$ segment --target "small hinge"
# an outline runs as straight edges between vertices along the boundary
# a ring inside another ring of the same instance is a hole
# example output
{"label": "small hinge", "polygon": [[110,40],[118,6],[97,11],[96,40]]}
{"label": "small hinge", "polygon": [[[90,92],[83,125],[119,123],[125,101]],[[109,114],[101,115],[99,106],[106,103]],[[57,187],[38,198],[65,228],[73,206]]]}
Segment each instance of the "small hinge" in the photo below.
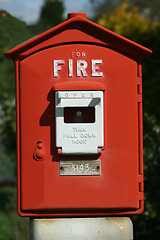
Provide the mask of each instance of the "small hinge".
{"label": "small hinge", "polygon": [[142,77],[137,77],[137,85],[141,85],[142,83]]}
{"label": "small hinge", "polygon": [[144,186],[143,182],[139,182],[139,192],[144,192]]}
{"label": "small hinge", "polygon": [[144,192],[142,191],[138,193],[138,196],[139,200],[143,200]]}
{"label": "small hinge", "polygon": [[142,95],[141,94],[137,94],[137,102],[142,102]]}
{"label": "small hinge", "polygon": [[142,65],[138,65],[138,77],[142,77]]}
{"label": "small hinge", "polygon": [[137,93],[141,95],[142,95],[142,85],[137,85]]}
{"label": "small hinge", "polygon": [[138,182],[143,182],[143,175],[138,174]]}

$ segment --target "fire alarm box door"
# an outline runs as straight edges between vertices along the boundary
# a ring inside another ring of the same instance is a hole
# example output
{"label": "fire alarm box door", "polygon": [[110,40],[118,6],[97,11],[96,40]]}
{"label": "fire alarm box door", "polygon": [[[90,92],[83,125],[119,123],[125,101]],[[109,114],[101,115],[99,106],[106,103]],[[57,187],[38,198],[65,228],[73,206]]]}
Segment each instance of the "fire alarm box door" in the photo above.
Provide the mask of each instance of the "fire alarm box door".
{"label": "fire alarm box door", "polygon": [[55,113],[56,121],[56,147],[61,149],[63,154],[98,154],[98,148],[102,148],[104,144],[103,141],[104,137],[103,118],[103,91],[57,91],[56,94],[55,105],[56,103],[56,115]]}

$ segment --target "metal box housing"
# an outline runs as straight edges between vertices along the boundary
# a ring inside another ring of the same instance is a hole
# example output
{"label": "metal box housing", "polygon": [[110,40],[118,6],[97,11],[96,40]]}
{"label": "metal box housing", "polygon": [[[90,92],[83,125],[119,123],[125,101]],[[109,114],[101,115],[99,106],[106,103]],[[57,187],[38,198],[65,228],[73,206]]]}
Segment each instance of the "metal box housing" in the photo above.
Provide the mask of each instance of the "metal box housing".
{"label": "metal box housing", "polygon": [[[137,214],[143,212],[143,157],[142,134],[142,82],[141,63],[143,58],[152,51],[116,34],[86,19],[83,14],[72,14],[70,19],[38,36],[7,52],[6,56],[10,57],[15,61],[16,69],[17,133],[17,164],[18,186],[18,213],[22,216],[47,217],[68,216],[99,216],[129,214]],[[80,137],[79,133],[87,133],[83,130],[88,128],[88,146],[82,141],[81,147],[69,142],[73,133],[69,127],[75,124],[78,128],[76,138],[79,145]],[[65,94],[81,94],[81,98],[72,98],[66,99]],[[58,112],[58,104],[62,104],[63,111],[66,105],[65,112]],[[81,118],[83,111],[85,120],[77,123],[76,118]],[[68,134],[68,147],[66,139],[61,140],[62,134]],[[90,99],[85,96],[92,93],[98,95]],[[94,132],[89,130],[95,124]],[[85,115],[87,106],[88,115]],[[76,115],[73,121],[74,110]],[[92,140],[89,136],[93,136]]]}

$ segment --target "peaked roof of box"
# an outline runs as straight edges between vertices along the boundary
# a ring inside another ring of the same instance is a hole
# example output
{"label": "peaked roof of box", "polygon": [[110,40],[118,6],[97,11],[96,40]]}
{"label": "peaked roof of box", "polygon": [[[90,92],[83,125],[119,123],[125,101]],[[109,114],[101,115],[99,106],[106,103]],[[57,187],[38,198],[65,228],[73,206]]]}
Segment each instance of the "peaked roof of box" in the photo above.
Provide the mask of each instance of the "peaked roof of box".
{"label": "peaked roof of box", "polygon": [[14,60],[20,60],[33,53],[49,47],[63,44],[76,43],[84,43],[97,44],[108,47],[116,51],[118,51],[134,59],[139,62],[148,54],[152,53],[152,51],[136,43],[113,32],[92,22],[85,18],[85,14],[81,13],[73,13],[69,15],[69,19],[60,24],[37,36],[21,44],[5,53],[5,56],[11,57]]}

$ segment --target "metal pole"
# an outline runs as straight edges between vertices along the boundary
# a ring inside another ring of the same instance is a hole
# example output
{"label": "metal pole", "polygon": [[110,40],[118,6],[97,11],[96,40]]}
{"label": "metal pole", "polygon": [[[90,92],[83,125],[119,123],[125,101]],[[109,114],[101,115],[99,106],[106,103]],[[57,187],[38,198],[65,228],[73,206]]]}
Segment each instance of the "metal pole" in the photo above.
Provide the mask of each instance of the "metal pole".
{"label": "metal pole", "polygon": [[104,218],[62,218],[34,219],[30,218],[30,240],[133,240],[133,226],[132,222],[130,218],[124,217],[108,217]]}

